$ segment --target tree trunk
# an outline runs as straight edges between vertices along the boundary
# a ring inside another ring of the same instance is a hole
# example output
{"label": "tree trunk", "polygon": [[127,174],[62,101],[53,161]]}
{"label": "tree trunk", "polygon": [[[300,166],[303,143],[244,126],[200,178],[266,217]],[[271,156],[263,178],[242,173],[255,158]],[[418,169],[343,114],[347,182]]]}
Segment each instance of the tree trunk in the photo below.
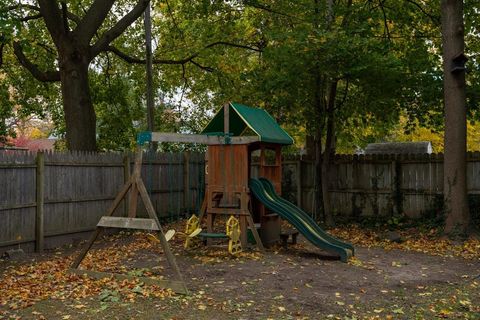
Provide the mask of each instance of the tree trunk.
{"label": "tree trunk", "polygon": [[463,1],[453,0],[442,0],[442,30],[443,52],[444,84],[445,121],[444,154],[444,194],[446,219],[445,232],[449,234],[462,234],[466,233],[470,220],[467,195],[466,172],[466,106],[465,83],[465,70],[452,71],[453,58],[464,51]]}
{"label": "tree trunk", "polygon": [[334,115],[335,108],[335,102],[337,90],[338,81],[333,81],[330,86],[326,116],[327,116],[327,124],[325,148],[322,159],[322,186],[323,208],[324,212],[325,222],[327,226],[334,226],[334,219],[330,204],[330,199],[328,191],[329,174],[331,167],[331,159],[335,152],[335,113]]}
{"label": "tree trunk", "polygon": [[319,122],[317,129],[315,130],[315,156],[314,160],[315,176],[315,186],[314,184],[315,192],[314,196],[315,198],[315,208],[314,206],[315,219],[318,220],[321,215],[323,221],[325,221],[324,209],[323,202],[323,192],[322,188],[323,184],[322,169],[322,133],[323,129]]}
{"label": "tree trunk", "polygon": [[88,66],[89,62],[87,56],[81,54],[76,50],[68,50],[69,52],[65,54],[60,64],[60,75],[66,127],[66,134],[67,146],[69,150],[88,151],[96,151],[96,117],[89,89],[88,70]]}
{"label": "tree trunk", "polygon": [[[319,219],[321,215],[324,221],[324,217],[323,196],[322,183],[322,139],[324,124],[324,113],[325,109],[324,98],[324,80],[322,76],[321,69],[318,64],[313,69],[313,77],[314,81],[313,92],[313,101],[315,125],[314,146],[315,153],[314,164],[315,183],[314,187],[315,191],[314,195],[315,203],[314,211],[315,213],[315,219]],[[320,0],[313,0],[314,6],[314,13],[312,23],[314,29],[319,31],[321,14],[321,5]],[[321,52],[317,50],[317,59],[316,63],[320,60]]]}

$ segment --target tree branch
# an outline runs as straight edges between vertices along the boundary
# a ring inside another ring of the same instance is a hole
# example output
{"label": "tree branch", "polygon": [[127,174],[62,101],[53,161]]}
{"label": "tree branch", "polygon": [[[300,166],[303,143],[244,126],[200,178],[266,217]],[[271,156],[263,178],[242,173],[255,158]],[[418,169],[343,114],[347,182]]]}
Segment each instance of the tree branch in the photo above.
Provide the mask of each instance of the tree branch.
{"label": "tree branch", "polygon": [[37,15],[28,16],[20,18],[19,21],[26,22],[32,20],[34,20],[42,18],[42,15],[40,14],[35,14]]}
{"label": "tree branch", "polygon": [[35,44],[42,48],[48,53],[56,57],[57,55],[57,53],[55,49],[50,47],[47,45],[43,43],[39,42]]}
{"label": "tree branch", "polygon": [[221,41],[217,41],[206,46],[205,49],[214,47],[215,46],[221,45],[239,48],[245,49],[258,52],[262,52],[262,49],[256,48],[251,46],[233,43],[231,42]]}
{"label": "tree branch", "polygon": [[79,24],[81,20],[80,17],[68,11],[67,10],[67,14],[66,12],[68,18],[73,21],[78,25]]}
{"label": "tree branch", "polygon": [[[147,60],[134,57],[130,56],[123,52],[117,48],[112,46],[108,46],[107,51],[114,53],[116,55],[120,58],[128,63],[137,64],[145,64]],[[198,52],[194,54],[181,60],[165,59],[153,59],[153,63],[156,64],[177,64],[181,65],[185,64],[189,62],[193,59],[198,56]]]}
{"label": "tree branch", "polygon": [[74,35],[81,43],[89,44],[95,33],[104,21],[112,7],[115,1],[116,0],[95,0],[79,23],[74,31]]}
{"label": "tree branch", "polygon": [[[217,41],[206,46],[201,50],[183,59],[178,60],[168,59],[153,59],[153,64],[178,64],[182,65],[190,62],[204,70],[212,72],[214,70],[210,67],[205,67],[192,60],[200,55],[201,51],[207,49],[217,46],[221,45],[239,48],[245,49],[257,52],[262,52],[262,50],[257,48],[252,47],[247,45],[237,44],[224,41]],[[112,52],[113,53],[123,60],[129,63],[138,64],[145,64],[147,60],[134,57],[130,56],[113,46],[108,46],[106,51]]]}
{"label": "tree branch", "polygon": [[18,5],[13,5],[6,8],[6,11],[10,11],[21,8],[25,8],[33,10],[40,12],[40,8],[36,6],[27,4],[16,4]]}
{"label": "tree branch", "polygon": [[349,81],[347,77],[345,81],[346,81],[344,93],[342,99],[340,103],[336,105],[335,110],[342,108],[346,101],[348,95],[349,87]]}
{"label": "tree branch", "polygon": [[65,0],[63,1],[61,1],[62,19],[64,31],[66,33],[70,32],[70,30],[68,22],[68,13],[67,4]]}
{"label": "tree branch", "polygon": [[268,5],[265,5],[260,3],[256,0],[244,0],[243,3],[246,6],[248,6],[261,10],[274,14],[296,20],[301,20],[299,18],[286,13],[281,12],[273,9]]}
{"label": "tree branch", "polygon": [[[10,11],[22,8],[30,9],[31,10],[36,11],[40,14],[22,18],[19,19],[22,21],[26,21],[36,19],[43,17],[40,13],[40,8],[36,6],[27,4],[17,4],[19,5],[14,5],[7,7],[6,11]],[[81,19],[76,15],[71,12],[67,12],[67,17],[71,20],[78,24],[79,23]]]}
{"label": "tree branch", "polygon": [[183,30],[180,28],[174,15],[168,0],[165,0],[167,7],[168,12],[170,16],[175,27],[179,33],[183,41],[185,38]]}
{"label": "tree branch", "polygon": [[102,35],[92,47],[91,52],[91,57],[93,58],[101,52],[107,50],[110,43],[123,33],[125,29],[129,26],[142,14],[146,7],[149,3],[149,0],[139,0],[132,10],[129,12],[122,18],[109,30]]}
{"label": "tree branch", "polygon": [[206,66],[204,66],[192,59],[190,62],[194,65],[203,70],[207,72],[214,72],[215,70],[214,68]]}
{"label": "tree branch", "polygon": [[57,4],[56,0],[38,0],[40,12],[43,17],[48,30],[51,35],[54,42],[58,44],[60,36],[63,34],[62,17],[61,12]]}
{"label": "tree branch", "polygon": [[379,5],[383,15],[383,18],[385,30],[385,34],[388,40],[391,40],[390,33],[389,29],[388,24],[387,18],[384,6],[384,2],[387,0],[380,0],[379,3]]}
{"label": "tree branch", "polygon": [[[0,68],[2,67],[3,63],[3,50],[6,44],[7,43],[1,42],[0,47]],[[2,40],[1,38],[0,36],[0,40]]]}
{"label": "tree branch", "polygon": [[407,2],[417,7],[421,12],[432,20],[436,25],[440,25],[440,17],[436,16],[433,15],[427,12],[426,11],[420,4],[412,0],[404,0]]}
{"label": "tree branch", "polygon": [[31,62],[24,54],[20,44],[17,42],[13,43],[14,52],[21,65],[27,69],[37,80],[44,82],[53,82],[60,81],[60,71],[49,71],[43,72],[39,69],[37,65]]}

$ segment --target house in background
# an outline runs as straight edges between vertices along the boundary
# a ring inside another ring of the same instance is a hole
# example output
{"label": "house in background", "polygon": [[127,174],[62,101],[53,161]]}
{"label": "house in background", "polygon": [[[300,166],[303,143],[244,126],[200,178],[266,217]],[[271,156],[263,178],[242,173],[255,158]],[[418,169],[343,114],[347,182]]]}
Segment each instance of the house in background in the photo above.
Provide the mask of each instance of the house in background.
{"label": "house in background", "polygon": [[55,150],[55,143],[58,139],[50,137],[46,138],[33,139],[22,136],[16,138],[10,139],[7,144],[0,144],[0,150],[8,150],[37,152],[38,151],[51,151]]}
{"label": "house in background", "polygon": [[417,142],[394,142],[374,143],[368,144],[364,151],[359,153],[364,154],[430,154],[433,152],[432,145],[430,141],[419,141]]}

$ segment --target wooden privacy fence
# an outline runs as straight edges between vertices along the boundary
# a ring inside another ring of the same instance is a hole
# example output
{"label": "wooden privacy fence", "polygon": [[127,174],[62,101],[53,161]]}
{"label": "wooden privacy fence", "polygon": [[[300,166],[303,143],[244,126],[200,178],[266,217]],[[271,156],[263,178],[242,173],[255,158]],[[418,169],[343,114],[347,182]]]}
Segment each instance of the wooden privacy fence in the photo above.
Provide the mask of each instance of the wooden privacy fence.
{"label": "wooden privacy fence", "polygon": [[[91,153],[50,153],[0,152],[0,255],[8,248],[20,246],[27,250],[39,249],[56,246],[83,238],[96,224],[128,177],[133,163],[133,155],[114,153],[97,154]],[[426,214],[436,215],[442,210],[443,186],[443,154],[423,154],[419,155],[336,155],[329,173],[329,193],[332,209],[337,216],[343,218],[388,217],[394,214],[403,214],[412,218],[418,218]],[[205,183],[204,153],[166,153],[162,154],[145,154],[142,175],[159,217],[165,219],[175,219],[185,214],[198,211],[202,201]],[[314,217],[319,218],[314,211],[315,177],[313,160],[298,157],[285,157],[283,162],[282,193],[284,198],[300,206]],[[468,153],[468,191],[471,199],[480,195],[480,153]],[[128,205],[124,203],[119,206],[117,215],[125,215]],[[258,174],[254,160],[251,170],[253,178]],[[139,213],[144,212],[144,207],[138,207]]]}
{"label": "wooden privacy fence", "polygon": [[[380,217],[388,217],[394,214],[402,214],[412,218],[419,218],[425,215],[437,215],[442,211],[443,191],[443,154],[407,154],[405,155],[335,155],[332,167],[329,172],[328,188],[332,209],[335,215],[343,218]],[[298,157],[287,157],[284,161],[282,191],[285,198],[301,206],[305,211],[315,215],[314,204],[314,165],[312,160]],[[467,160],[467,185],[472,211],[472,200],[480,195],[480,152],[468,153]]]}
{"label": "wooden privacy fence", "polygon": [[[116,194],[128,178],[133,161],[133,154],[109,153],[32,153],[7,151],[0,153],[0,255],[8,248],[20,246],[30,252],[34,247],[40,252],[44,247],[52,247],[86,237],[85,232],[91,231],[110,205]],[[186,213],[198,210],[200,206],[204,188],[204,155],[199,153],[157,153],[144,155],[142,175],[158,215],[165,219],[174,219]],[[122,203],[117,210],[116,215],[126,215],[127,203]],[[145,208],[139,206],[139,213],[144,212]]]}

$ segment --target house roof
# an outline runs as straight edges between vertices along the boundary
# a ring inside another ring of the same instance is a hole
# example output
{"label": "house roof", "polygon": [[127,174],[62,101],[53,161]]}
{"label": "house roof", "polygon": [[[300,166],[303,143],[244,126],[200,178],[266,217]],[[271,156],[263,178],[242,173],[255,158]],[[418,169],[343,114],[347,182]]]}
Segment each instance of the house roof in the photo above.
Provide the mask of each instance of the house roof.
{"label": "house roof", "polygon": [[[234,136],[242,136],[250,129],[254,134],[258,136],[260,141],[264,142],[288,145],[293,144],[293,139],[286,131],[282,129],[270,114],[264,110],[250,107],[237,103],[230,103],[229,120],[229,127],[230,133]],[[224,108],[221,108],[203,130],[202,134],[224,133]]]}
{"label": "house roof", "polygon": [[374,143],[368,144],[365,150],[365,154],[413,154],[432,153],[432,144],[428,141],[419,141],[417,142],[398,142],[378,143]]}

